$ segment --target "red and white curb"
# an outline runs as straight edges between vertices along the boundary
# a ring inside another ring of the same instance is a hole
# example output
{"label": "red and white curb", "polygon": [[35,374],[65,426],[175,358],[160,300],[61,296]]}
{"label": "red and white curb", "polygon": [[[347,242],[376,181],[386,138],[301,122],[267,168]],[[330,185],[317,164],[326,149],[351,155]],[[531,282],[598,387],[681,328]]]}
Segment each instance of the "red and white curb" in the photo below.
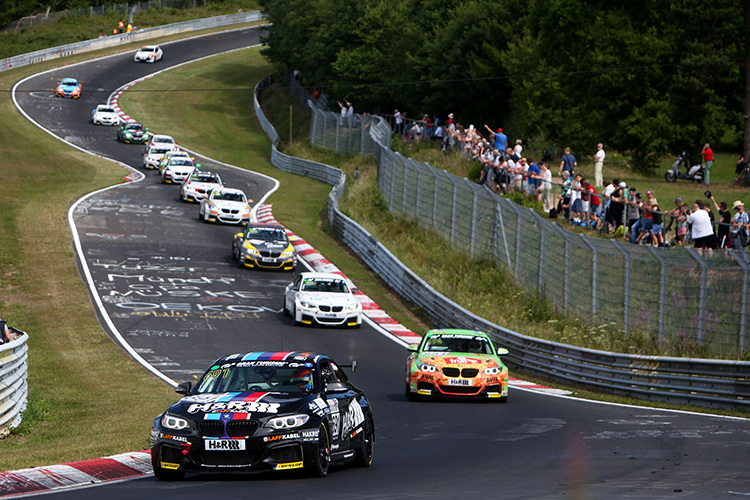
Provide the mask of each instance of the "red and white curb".
{"label": "red and white curb", "polygon": [[108,457],[77,462],[5,472],[0,472],[0,498],[24,496],[71,487],[79,487],[85,485],[92,485],[106,482],[141,477],[152,473],[151,458],[149,451],[120,454]]}

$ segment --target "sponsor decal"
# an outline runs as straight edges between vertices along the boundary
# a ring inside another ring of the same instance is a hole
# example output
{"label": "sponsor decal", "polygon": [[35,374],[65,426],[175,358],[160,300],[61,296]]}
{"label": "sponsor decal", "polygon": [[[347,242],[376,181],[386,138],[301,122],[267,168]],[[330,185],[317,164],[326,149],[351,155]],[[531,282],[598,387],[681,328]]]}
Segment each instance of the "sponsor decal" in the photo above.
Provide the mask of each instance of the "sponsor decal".
{"label": "sponsor decal", "polygon": [[160,433],[160,438],[179,442],[186,443],[188,442],[188,438],[183,436],[178,436],[170,434],[166,434]]}
{"label": "sponsor decal", "polygon": [[340,434],[341,424],[341,416],[339,410],[339,401],[336,399],[328,400],[328,405],[330,413],[331,431],[331,436],[334,441],[338,440]]}
{"label": "sponsor decal", "polygon": [[275,466],[275,470],[293,469],[298,468],[302,468],[303,466],[303,462],[291,462],[289,463],[278,464]]}
{"label": "sponsor decal", "polygon": [[319,429],[315,429],[311,430],[301,431],[301,438],[303,442],[314,442],[318,440],[319,436]]}
{"label": "sponsor decal", "polygon": [[456,356],[454,357],[449,357],[445,358],[446,363],[451,364],[476,364],[481,363],[481,360],[475,358],[471,358],[463,356]]}
{"label": "sponsor decal", "polygon": [[364,414],[361,407],[357,401],[352,401],[347,411],[343,416],[342,421],[342,429],[341,434],[342,436],[350,433],[353,428],[357,427],[364,422]]}
{"label": "sponsor decal", "polygon": [[175,470],[179,469],[179,464],[166,462],[161,462],[161,467],[165,469]]}
{"label": "sponsor decal", "polygon": [[241,413],[270,413],[274,414],[278,412],[280,404],[276,403],[266,403],[254,401],[231,401],[229,402],[218,402],[201,404],[197,403],[192,404],[188,407],[187,412],[193,414],[200,412],[209,413],[234,412]]}
{"label": "sponsor decal", "polygon": [[206,451],[240,451],[245,450],[245,439],[207,439],[203,441]]}
{"label": "sponsor decal", "polygon": [[264,442],[271,442],[288,440],[295,439],[300,439],[300,433],[289,433],[287,434],[270,436],[264,437]]}
{"label": "sponsor decal", "polygon": [[319,397],[309,403],[308,407],[311,412],[320,417],[324,416],[325,414],[330,412],[330,409],[326,402]]}

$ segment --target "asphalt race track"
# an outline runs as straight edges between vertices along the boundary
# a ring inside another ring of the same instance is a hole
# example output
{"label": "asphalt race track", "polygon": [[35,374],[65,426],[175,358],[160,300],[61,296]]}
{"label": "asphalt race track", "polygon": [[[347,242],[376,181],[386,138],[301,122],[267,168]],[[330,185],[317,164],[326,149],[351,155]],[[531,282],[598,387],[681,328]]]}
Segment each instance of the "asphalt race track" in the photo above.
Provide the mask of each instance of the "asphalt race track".
{"label": "asphalt race track", "polygon": [[[356,358],[360,367],[351,379],[366,392],[374,407],[376,434],[375,460],[370,469],[336,468],[323,480],[282,473],[257,476],[189,476],[179,483],[164,483],[150,477],[88,488],[50,493],[55,498],[159,499],[248,498],[517,498],[721,498],[750,495],[750,428],[749,421],[593,403],[511,389],[508,405],[451,401],[410,403],[403,397],[405,349],[365,324],[359,329],[296,328],[280,312],[283,287],[293,278],[290,273],[239,270],[229,254],[234,227],[199,223],[197,206],[177,201],[178,186],[162,185],[150,170],[145,179],[94,194],[76,206],[73,216],[85,259],[81,269],[88,268],[105,311],[98,316],[109,336],[167,380],[190,380],[219,355],[250,350],[325,351],[342,364]],[[124,84],[149,73],[180,62],[258,43],[257,30],[247,29],[165,44],[165,61],[152,65],[132,63],[132,52],[38,75],[19,86],[16,97],[21,107],[38,124],[75,145],[142,170],[142,146],[116,143],[114,129],[90,124],[90,110]],[[273,187],[273,181],[257,174],[217,166],[201,159],[205,169],[219,172],[227,185],[244,189],[250,198],[258,200]],[[80,102],[53,98],[53,89],[59,77],[79,77],[84,88]],[[148,436],[151,422],[144,422],[143,435]]]}

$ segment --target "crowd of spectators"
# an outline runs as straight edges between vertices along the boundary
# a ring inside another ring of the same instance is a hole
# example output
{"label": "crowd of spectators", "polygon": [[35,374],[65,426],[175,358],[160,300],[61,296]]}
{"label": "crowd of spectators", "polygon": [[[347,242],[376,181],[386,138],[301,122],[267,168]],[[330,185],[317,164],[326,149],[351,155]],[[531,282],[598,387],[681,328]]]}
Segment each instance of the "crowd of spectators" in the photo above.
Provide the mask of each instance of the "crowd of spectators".
{"label": "crowd of spectators", "polygon": [[[705,192],[706,199],[698,199],[691,203],[683,202],[681,197],[675,198],[670,206],[660,205],[653,190],[647,189],[644,195],[635,188],[617,179],[605,181],[603,177],[603,165],[606,155],[602,144],[597,144],[594,154],[594,184],[577,172],[578,163],[570,148],[566,148],[558,163],[546,150],[538,162],[523,153],[523,144],[521,140],[510,141],[501,127],[482,126],[487,133],[487,138],[473,125],[462,127],[451,112],[444,125],[437,116],[422,115],[421,119],[407,120],[406,114],[396,110],[392,118],[393,129],[408,141],[439,140],[442,150],[461,152],[467,159],[481,163],[479,182],[498,194],[507,194],[514,190],[540,201],[545,215],[590,230],[598,230],[626,240],[633,244],[647,244],[655,246],[692,246],[705,249],[724,248],[744,249],[747,244],[750,220],[741,200],[734,201],[730,210],[725,202],[717,202],[709,190]],[[703,151],[704,158],[708,149],[707,143]]]}

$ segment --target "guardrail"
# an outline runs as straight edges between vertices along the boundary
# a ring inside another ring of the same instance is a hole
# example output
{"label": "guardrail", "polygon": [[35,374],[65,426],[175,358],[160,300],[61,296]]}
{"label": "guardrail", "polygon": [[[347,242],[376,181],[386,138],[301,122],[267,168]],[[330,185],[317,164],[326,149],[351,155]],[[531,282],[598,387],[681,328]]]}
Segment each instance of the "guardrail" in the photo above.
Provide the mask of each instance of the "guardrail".
{"label": "guardrail", "polygon": [[240,13],[188,21],[134,31],[130,33],[112,35],[15,56],[0,60],[0,71],[5,71],[14,68],[58,58],[119,45],[130,42],[154,38],[166,35],[229,25],[260,21],[264,18],[260,10],[250,12]]}
{"label": "guardrail", "polygon": [[26,333],[15,328],[10,327],[16,339],[8,343],[0,345],[0,437],[4,436],[21,423],[22,413],[26,406],[28,397],[27,368],[28,349],[27,342],[29,338]]}
{"label": "guardrail", "polygon": [[[270,83],[270,79],[263,79],[255,88],[254,108],[259,121],[273,142],[272,163],[278,168],[321,180],[334,186],[329,196],[329,219],[339,237],[351,248],[384,280],[402,296],[421,307],[438,323],[445,326],[486,331],[500,345],[509,349],[508,363],[531,373],[606,391],[611,393],[655,401],[715,408],[750,410],[750,362],[629,355],[583,348],[533,338],[502,327],[477,316],[436,291],[402,263],[381,243],[357,223],[338,210],[338,200],[343,193],[346,177],[340,170],[327,165],[285,155],[276,150],[278,135],[260,107],[258,99],[259,92]],[[382,121],[372,128],[381,140],[385,135],[380,127],[388,125]]]}

